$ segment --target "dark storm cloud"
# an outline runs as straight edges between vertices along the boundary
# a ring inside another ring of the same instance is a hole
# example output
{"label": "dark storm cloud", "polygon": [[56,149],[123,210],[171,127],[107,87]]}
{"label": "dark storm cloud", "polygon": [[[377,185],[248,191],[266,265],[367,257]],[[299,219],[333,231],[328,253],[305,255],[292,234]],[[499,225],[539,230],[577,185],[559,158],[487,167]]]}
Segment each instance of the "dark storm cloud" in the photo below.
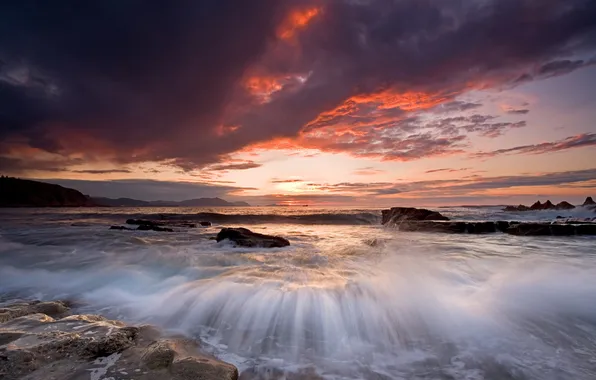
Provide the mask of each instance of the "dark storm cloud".
{"label": "dark storm cloud", "polygon": [[[309,2],[323,9],[306,29],[296,34],[294,43],[275,43],[277,30],[291,8],[308,5],[309,1],[242,0],[81,2],[64,0],[57,2],[26,0],[1,2],[0,11],[0,101],[0,139],[23,138],[30,146],[61,154],[87,150],[120,162],[161,161],[189,170],[222,160],[222,156],[250,144],[277,136],[293,136],[322,112],[332,110],[354,95],[384,91],[429,93],[457,112],[476,108],[475,104],[449,103],[455,96],[473,88],[509,85],[567,73],[593,63],[575,58],[596,48],[596,2],[589,0],[491,0],[463,2],[459,0],[343,1]],[[359,146],[356,153],[374,154],[376,143],[386,148],[382,156],[392,160],[391,149],[397,149],[396,157],[413,159],[457,150],[447,138],[436,134],[414,133],[407,147],[394,136],[382,135],[367,142],[369,147]],[[270,102],[260,103],[241,86],[244,75],[256,67],[263,76],[284,77],[298,73],[304,75],[304,82],[293,80],[270,96]],[[490,124],[474,131],[492,138],[504,129],[521,125]],[[349,143],[319,147],[324,149],[352,151]],[[398,117],[404,111],[398,107],[387,116]]]}
{"label": "dark storm cloud", "polygon": [[[55,2],[26,0],[2,2],[0,6],[0,57],[4,62],[0,83],[0,139],[17,134],[29,140],[29,144],[48,151],[62,152],[64,141],[81,132],[98,139],[122,161],[176,159],[196,164],[213,160],[223,149],[212,142],[211,129],[218,124],[231,92],[246,68],[263,52],[287,6],[284,2],[268,0],[260,1],[258,6],[248,1],[162,1],[140,2],[127,0],[119,2],[104,1],[87,3],[66,0]],[[34,80],[32,73],[43,79]]]}
{"label": "dark storm cloud", "polygon": [[479,152],[472,155],[475,158],[486,158],[508,154],[539,154],[548,153],[577,148],[596,146],[596,134],[592,133],[586,133],[575,136],[571,136],[561,140],[537,144],[518,146],[511,148],[502,149],[486,152]]}

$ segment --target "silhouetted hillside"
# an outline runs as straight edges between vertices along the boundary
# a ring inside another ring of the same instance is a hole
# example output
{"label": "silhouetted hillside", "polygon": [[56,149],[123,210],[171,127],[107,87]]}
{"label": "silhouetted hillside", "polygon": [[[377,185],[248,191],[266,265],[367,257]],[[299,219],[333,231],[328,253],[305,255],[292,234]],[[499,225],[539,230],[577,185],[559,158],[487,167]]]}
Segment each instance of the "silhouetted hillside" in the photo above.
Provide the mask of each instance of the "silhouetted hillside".
{"label": "silhouetted hillside", "polygon": [[236,202],[229,202],[220,198],[200,198],[181,201],[145,201],[128,198],[120,198],[116,199],[99,197],[93,197],[92,200],[98,205],[114,207],[242,207],[251,206],[247,203],[242,201]]}
{"label": "silhouetted hillside", "polygon": [[94,202],[77,190],[63,187],[58,185],[35,181],[2,176],[0,179],[0,207],[70,207],[95,206]]}

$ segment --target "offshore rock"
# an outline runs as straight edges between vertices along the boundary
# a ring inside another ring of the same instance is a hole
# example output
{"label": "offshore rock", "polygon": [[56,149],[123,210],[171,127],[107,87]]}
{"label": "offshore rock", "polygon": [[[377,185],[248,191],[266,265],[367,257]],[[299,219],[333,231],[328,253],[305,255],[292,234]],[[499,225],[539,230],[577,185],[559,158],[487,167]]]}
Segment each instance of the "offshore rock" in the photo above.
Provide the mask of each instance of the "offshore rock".
{"label": "offshore rock", "polygon": [[555,209],[560,210],[567,210],[574,209],[575,207],[575,206],[566,201],[562,201],[555,206]]}
{"label": "offshore rock", "polygon": [[577,224],[563,223],[562,224],[556,223],[548,224],[550,223],[520,223],[510,227],[505,232],[509,234],[523,236],[561,236],[584,235],[596,235],[596,223]]}
{"label": "offshore rock", "polygon": [[388,210],[382,210],[382,224],[395,224],[407,221],[448,221],[449,219],[438,212],[424,209],[401,207],[395,207]]}
{"label": "offshore rock", "polygon": [[593,197],[587,197],[583,204],[581,205],[586,206],[596,205],[596,202],[591,198]]}
{"label": "offshore rock", "polygon": [[217,242],[227,239],[233,242],[238,246],[247,247],[258,247],[269,248],[290,246],[290,242],[286,239],[281,237],[262,234],[253,232],[248,229],[239,227],[240,228],[224,228],[217,234],[216,239]]}
{"label": "offshore rock", "polygon": [[0,378],[7,380],[25,379],[30,380],[78,380],[82,379],[145,380],[184,380],[191,379],[214,380],[238,380],[238,371],[234,366],[200,352],[197,341],[180,338],[164,338],[159,331],[151,326],[133,327],[95,315],[74,315],[58,319],[35,311],[42,310],[63,313],[66,307],[63,302],[46,303],[24,303],[11,305],[4,308],[4,323],[0,323]]}

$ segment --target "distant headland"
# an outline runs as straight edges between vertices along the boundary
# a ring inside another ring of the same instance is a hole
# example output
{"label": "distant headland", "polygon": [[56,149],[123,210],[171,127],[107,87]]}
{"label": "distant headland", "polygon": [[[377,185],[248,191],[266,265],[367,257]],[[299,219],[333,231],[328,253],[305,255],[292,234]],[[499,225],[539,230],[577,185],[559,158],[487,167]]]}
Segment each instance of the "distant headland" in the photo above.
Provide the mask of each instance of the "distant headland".
{"label": "distant headland", "polygon": [[83,194],[77,190],[45,182],[0,176],[0,207],[250,207],[247,202],[230,202],[220,198],[200,198],[181,201],[146,201],[128,198],[120,198],[116,199],[101,197],[93,197]]}

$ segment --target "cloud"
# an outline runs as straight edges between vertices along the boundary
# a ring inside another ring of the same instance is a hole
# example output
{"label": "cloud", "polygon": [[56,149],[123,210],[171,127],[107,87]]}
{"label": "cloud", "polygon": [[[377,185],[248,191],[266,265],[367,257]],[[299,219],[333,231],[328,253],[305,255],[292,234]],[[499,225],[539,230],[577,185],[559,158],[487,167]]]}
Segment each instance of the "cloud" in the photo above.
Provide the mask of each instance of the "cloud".
{"label": "cloud", "polygon": [[263,165],[250,161],[245,162],[231,163],[226,163],[209,166],[206,170],[213,171],[237,170],[246,170],[260,167]]}
{"label": "cloud", "polygon": [[281,183],[297,183],[304,182],[303,180],[299,179],[273,179],[269,182],[278,184]]}
{"label": "cloud", "polygon": [[510,108],[505,111],[509,114],[516,115],[525,115],[529,113],[531,111],[528,109],[517,109]]}
{"label": "cloud", "polygon": [[425,171],[426,174],[441,172],[456,172],[467,171],[471,169],[472,168],[461,168],[457,169],[449,168],[443,168],[439,169],[434,169]]}
{"label": "cloud", "polygon": [[355,175],[365,176],[382,174],[387,172],[385,170],[377,169],[373,167],[364,167],[356,170],[352,173]]}
{"label": "cloud", "polygon": [[127,169],[109,169],[97,170],[93,170],[89,169],[91,170],[73,170],[71,171],[75,173],[90,174],[106,174],[125,173],[131,173],[131,171]]}
{"label": "cloud", "polygon": [[511,148],[502,149],[486,152],[478,152],[471,155],[472,158],[488,158],[501,155],[514,154],[540,154],[549,153],[571,149],[592,146],[596,146],[596,133],[585,133],[575,136],[571,136],[561,140],[550,142],[546,142],[537,144],[518,146]]}
{"label": "cloud", "polygon": [[512,128],[522,127],[524,122],[472,124],[453,137],[440,130],[420,130],[405,120],[427,111],[466,112],[480,106],[459,101],[455,98],[473,90],[505,87],[567,73],[595,63],[578,58],[596,49],[596,2],[589,0],[549,1],[538,0],[432,1],[364,1],[264,0],[257,3],[244,1],[110,2],[98,2],[81,6],[78,1],[68,0],[61,6],[42,2],[31,8],[26,2],[8,1],[0,4],[0,76],[0,140],[24,143],[39,150],[68,157],[85,152],[99,159],[116,163],[156,162],[175,165],[188,172],[225,161],[229,154],[251,145],[281,139],[292,140],[295,146],[390,160],[409,160],[458,153],[467,142],[466,131],[493,138]]}

